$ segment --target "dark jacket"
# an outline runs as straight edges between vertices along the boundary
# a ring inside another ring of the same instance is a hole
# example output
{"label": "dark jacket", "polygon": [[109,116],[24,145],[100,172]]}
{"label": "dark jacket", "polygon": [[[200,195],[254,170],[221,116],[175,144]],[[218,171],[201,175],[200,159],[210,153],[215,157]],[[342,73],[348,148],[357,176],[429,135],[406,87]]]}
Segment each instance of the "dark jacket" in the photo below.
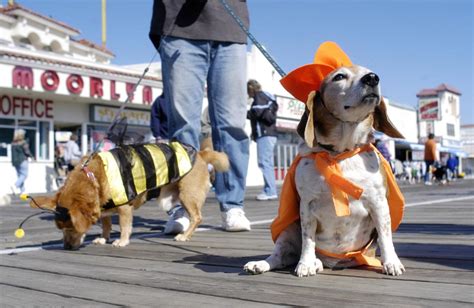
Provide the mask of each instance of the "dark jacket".
{"label": "dark jacket", "polygon": [[23,141],[13,142],[11,152],[12,152],[11,157],[12,155],[12,164],[14,167],[18,167],[26,160],[30,157],[32,157],[32,155],[30,151],[28,142],[24,140]]}
{"label": "dark jacket", "polygon": [[375,147],[376,145],[376,147],[385,159],[389,162],[391,161],[391,157],[390,153],[385,144],[382,141],[376,142]]}
{"label": "dark jacket", "polygon": [[278,105],[276,102],[275,97],[267,92],[260,91],[256,93],[251,107],[247,114],[247,119],[250,119],[251,123],[252,133],[252,139],[255,140],[263,136],[277,136],[276,124]]}
{"label": "dark jacket", "polygon": [[168,139],[168,118],[166,110],[166,101],[163,94],[155,100],[152,106],[151,111],[150,127],[152,131],[153,136],[158,139]]}
{"label": "dark jacket", "polygon": [[[154,0],[153,11],[149,35],[152,42],[157,50],[159,47],[161,35],[198,40],[205,40],[246,44],[247,40],[246,34],[242,30],[237,23],[219,0]],[[249,28],[249,18],[246,0],[225,0],[236,15],[240,18],[247,29]]]}

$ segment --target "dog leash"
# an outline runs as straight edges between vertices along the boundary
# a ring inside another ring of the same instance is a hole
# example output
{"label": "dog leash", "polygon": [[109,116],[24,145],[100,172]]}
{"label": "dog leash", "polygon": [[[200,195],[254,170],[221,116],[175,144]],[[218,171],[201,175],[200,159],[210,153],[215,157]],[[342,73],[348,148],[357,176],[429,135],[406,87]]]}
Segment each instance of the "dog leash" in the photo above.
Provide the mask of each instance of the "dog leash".
{"label": "dog leash", "polygon": [[125,108],[125,106],[129,103],[131,98],[134,94],[136,90],[149,70],[149,68],[157,55],[157,51],[155,51],[151,59],[148,64],[145,68],[137,83],[133,87],[132,91],[129,92],[125,101],[120,107],[115,114],[113,119],[104,136],[96,146],[94,150],[82,164],[81,167],[82,170],[86,170],[85,169],[93,156],[98,153],[99,150],[102,146],[107,135],[111,132],[114,127],[118,122],[120,116]]}
{"label": "dog leash", "polygon": [[249,31],[245,26],[239,16],[236,15],[232,9],[227,3],[225,0],[220,0],[220,1],[226,10],[233,18],[237,23],[239,26],[246,34],[249,38],[261,52],[264,56],[280,75],[283,78],[286,74],[273,58]]}

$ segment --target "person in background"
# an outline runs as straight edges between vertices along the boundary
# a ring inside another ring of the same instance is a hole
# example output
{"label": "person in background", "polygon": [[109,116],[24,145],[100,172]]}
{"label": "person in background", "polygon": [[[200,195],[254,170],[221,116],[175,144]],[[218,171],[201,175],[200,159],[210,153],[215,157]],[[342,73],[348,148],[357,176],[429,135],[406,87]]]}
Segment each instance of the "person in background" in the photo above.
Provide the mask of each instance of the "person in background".
{"label": "person in background", "polygon": [[391,156],[389,151],[384,142],[380,139],[376,139],[374,143],[375,146],[385,159],[389,162],[391,161]]}
{"label": "person in background", "polygon": [[431,185],[431,167],[437,159],[437,147],[436,142],[434,138],[434,134],[429,132],[428,139],[425,143],[424,156],[425,166],[426,164],[426,166],[424,178],[425,185]]}
{"label": "person in background", "polygon": [[258,165],[262,172],[264,181],[264,187],[262,192],[255,197],[258,201],[272,200],[278,199],[276,186],[274,164],[274,151],[277,141],[276,121],[277,115],[278,105],[273,95],[263,91],[260,84],[255,80],[249,80],[247,83],[247,90],[249,97],[253,98],[252,104],[247,114],[247,118],[251,121],[252,134],[252,138],[257,144]]}
{"label": "person in background", "polygon": [[73,170],[76,165],[79,164],[82,156],[82,153],[77,143],[78,137],[76,134],[71,134],[70,139],[65,145],[64,148],[64,159],[68,166],[68,171],[69,171]]}
{"label": "person in background", "polygon": [[[228,172],[216,174],[214,185],[217,199],[220,206],[223,228],[227,231],[250,231],[250,223],[243,210],[249,153],[249,139],[245,132],[246,114],[246,82],[247,36],[219,1],[155,0],[154,4],[149,37],[161,56],[163,85],[168,110],[169,137],[191,146],[198,150],[200,146],[199,140],[201,128],[200,120],[205,88],[207,92],[212,130],[213,147],[216,151],[225,152],[229,158],[230,168]],[[233,0],[227,2],[248,28],[249,22],[247,5],[246,1]]]}
{"label": "person in background", "polygon": [[456,156],[452,154],[449,154],[449,157],[446,163],[446,165],[448,173],[448,180],[455,180],[457,176],[458,170],[457,172],[458,164],[458,160]]}
{"label": "person in background", "polygon": [[390,153],[387,147],[384,142],[380,139],[376,139],[374,143],[374,145],[377,149],[387,161],[390,165],[393,173],[394,172],[395,167],[393,162],[392,162]]}
{"label": "person in background", "polygon": [[168,118],[166,108],[166,101],[164,97],[164,92],[159,97],[157,97],[152,105],[151,109],[151,113],[150,126],[153,136],[156,142],[168,142]]}
{"label": "person in background", "polygon": [[15,130],[13,139],[11,147],[11,152],[12,164],[15,169],[17,173],[17,179],[14,185],[11,187],[13,194],[19,194],[24,193],[25,189],[24,184],[28,176],[28,169],[29,165],[28,158],[33,157],[30,151],[28,142],[25,139],[25,130],[21,129]]}

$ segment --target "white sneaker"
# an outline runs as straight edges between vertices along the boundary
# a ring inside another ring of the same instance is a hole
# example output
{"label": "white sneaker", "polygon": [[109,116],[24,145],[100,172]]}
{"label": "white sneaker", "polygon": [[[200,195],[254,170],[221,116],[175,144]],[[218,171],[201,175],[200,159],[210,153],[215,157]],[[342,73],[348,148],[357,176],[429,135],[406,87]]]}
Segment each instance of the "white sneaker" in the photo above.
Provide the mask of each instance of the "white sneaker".
{"label": "white sneaker", "polygon": [[227,231],[233,232],[240,231],[251,231],[250,222],[246,217],[244,211],[240,208],[232,208],[226,212],[221,212],[222,220],[222,227]]}
{"label": "white sneaker", "polygon": [[189,227],[190,221],[187,214],[185,208],[181,207],[174,211],[175,212],[171,215],[170,215],[169,219],[165,225],[164,234],[171,235],[179,234],[180,233],[184,231]]}
{"label": "white sneaker", "polygon": [[423,184],[428,185],[432,185],[432,182],[427,181]]}
{"label": "white sneaker", "polygon": [[258,200],[261,201],[274,200],[278,199],[278,197],[275,193],[275,195],[268,195],[263,192],[256,196],[257,201]]}

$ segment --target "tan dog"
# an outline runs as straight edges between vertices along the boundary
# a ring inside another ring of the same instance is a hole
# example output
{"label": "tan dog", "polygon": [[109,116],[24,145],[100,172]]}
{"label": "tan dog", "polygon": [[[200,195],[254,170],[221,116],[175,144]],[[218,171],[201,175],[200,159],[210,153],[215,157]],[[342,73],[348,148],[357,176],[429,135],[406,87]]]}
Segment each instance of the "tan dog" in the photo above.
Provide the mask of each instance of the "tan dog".
{"label": "tan dog", "polygon": [[[294,177],[294,185],[299,197],[299,219],[284,226],[282,233],[275,233],[280,217],[271,225],[275,246],[272,254],[264,260],[247,263],[244,268],[247,272],[256,274],[297,264],[295,273],[298,277],[311,276],[323,270],[323,265],[329,267],[347,267],[361,265],[356,258],[351,257],[350,252],[364,250],[377,238],[381,253],[383,272],[390,275],[401,275],[405,270],[395,251],[392,239],[391,219],[387,197],[388,191],[387,182],[389,176],[383,166],[380,156],[371,149],[337,161],[343,177],[364,190],[358,198],[348,196],[348,205],[349,215],[336,215],[334,195],[326,179],[315,166],[315,153],[325,153],[326,157],[334,157],[358,148],[372,149],[370,144],[373,140],[373,128],[393,137],[403,138],[387,117],[385,104],[382,98],[378,76],[366,68],[354,65],[349,67],[343,66],[327,74],[321,84],[319,91],[310,93],[307,102],[307,110],[298,127],[298,133],[306,142],[300,146],[299,153],[302,157],[296,166]],[[280,208],[286,204],[282,188],[282,197]],[[342,255],[348,257],[338,258]]]}
{"label": "tan dog", "polygon": [[[147,192],[143,192],[128,204],[107,209],[103,208],[112,198],[111,188],[106,173],[104,163],[98,156],[94,156],[90,161],[87,167],[89,172],[82,170],[80,164],[69,175],[64,186],[60,189],[54,197],[39,197],[34,200],[42,206],[56,211],[55,223],[63,232],[64,249],[79,249],[88,230],[100,217],[102,221],[102,236],[94,240],[94,244],[104,244],[110,239],[111,225],[111,216],[114,212],[119,214],[120,234],[120,239],[115,240],[112,245],[116,247],[122,247],[128,245],[132,231],[133,211],[146,202]],[[228,170],[229,164],[227,156],[223,153],[212,151],[199,151],[196,155],[192,169],[176,182],[162,186],[157,202],[163,210],[168,211],[180,202],[189,214],[190,224],[187,230],[175,237],[176,241],[186,241],[190,239],[193,233],[202,220],[201,209],[205,202],[210,185],[207,164],[212,164],[217,171],[222,172]],[[36,207],[31,201],[29,206]]]}

